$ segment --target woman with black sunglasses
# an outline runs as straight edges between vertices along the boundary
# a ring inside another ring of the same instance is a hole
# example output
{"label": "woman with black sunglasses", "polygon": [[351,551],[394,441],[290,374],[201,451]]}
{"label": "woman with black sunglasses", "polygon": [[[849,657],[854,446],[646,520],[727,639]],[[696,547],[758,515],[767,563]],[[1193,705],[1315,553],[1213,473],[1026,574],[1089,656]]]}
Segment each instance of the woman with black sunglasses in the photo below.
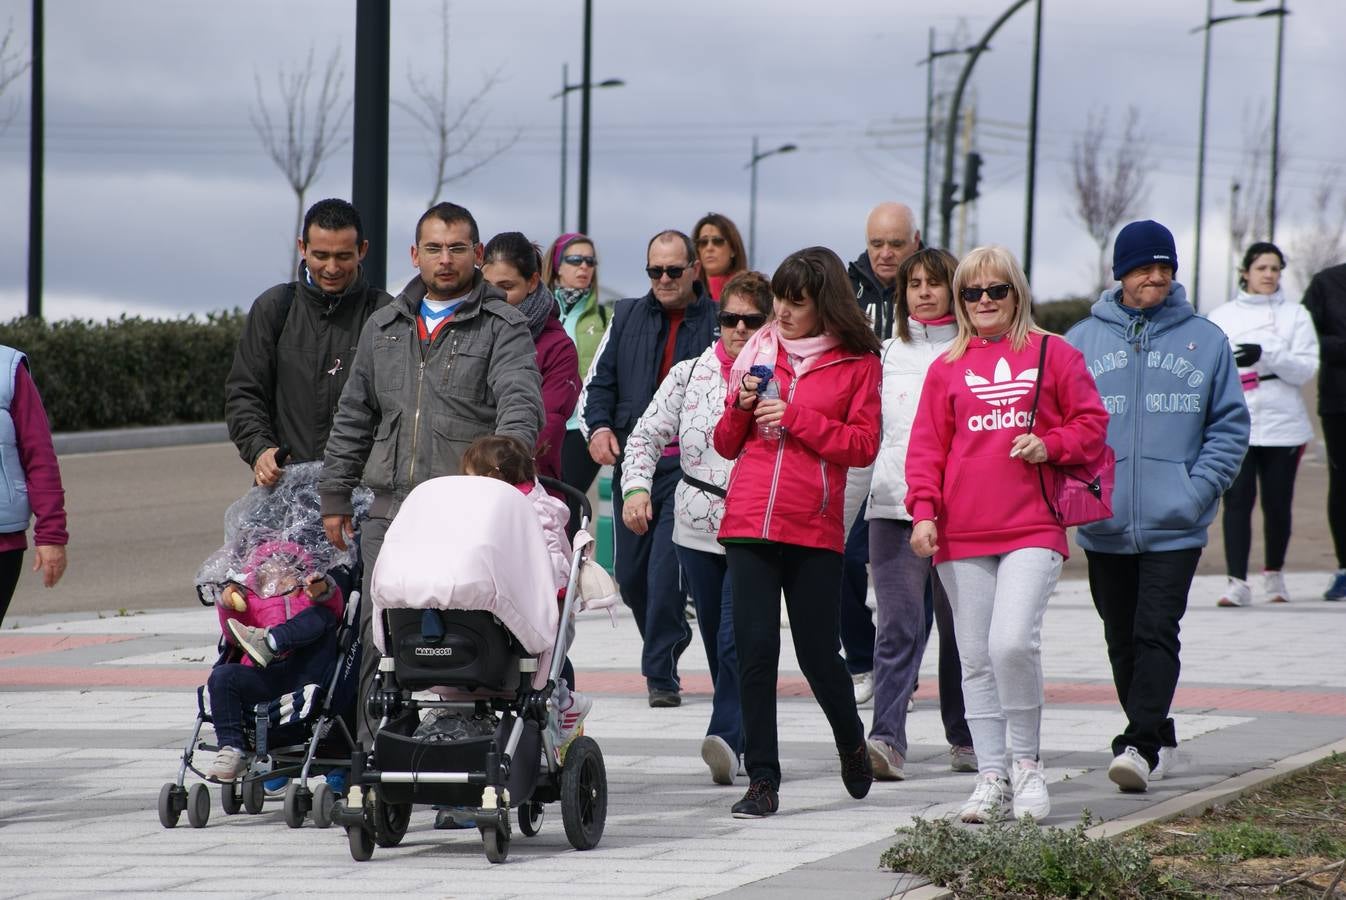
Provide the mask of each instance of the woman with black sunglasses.
{"label": "woman with black sunglasses", "polygon": [[645,533],[653,516],[650,494],[656,467],[667,445],[679,443],[682,478],[676,489],[673,536],[676,554],[692,599],[713,683],[712,712],[700,753],[716,784],[733,784],[742,750],[742,732],[732,602],[723,547],[716,540],[724,511],[724,499],[733,463],[718,455],[711,443],[712,432],[725,405],[730,367],[748,340],[768,321],[773,303],[769,284],[762,274],[745,270],[725,284],[718,315],[720,338],[698,357],[673,366],[630,435],[626,444],[621,486],[628,526],[639,535]]}
{"label": "woman with black sunglasses", "polygon": [[1038,468],[1041,464],[1081,464],[1093,461],[1105,444],[1108,416],[1082,354],[1063,339],[1051,340],[1033,321],[1027,279],[1014,257],[1002,246],[973,249],[956,268],[953,283],[958,331],[950,347],[927,371],[906,457],[907,491],[904,504],[913,522],[910,545],[919,557],[934,557],[940,581],[948,595],[963,669],[963,694],[980,775],[959,815],[964,822],[982,823],[1002,815],[1012,800],[1013,817],[1031,814],[1039,822],[1051,809],[1039,751],[1043,688],[1040,648],[1042,619],[1068,550],[1066,532],[1047,503]]}
{"label": "woman with black sunglasses", "polygon": [[718,302],[728,281],[739,273],[747,270],[747,260],[744,245],[738,229],[729,218],[720,213],[710,212],[698,220],[691,233],[702,268],[702,278],[712,299]]}

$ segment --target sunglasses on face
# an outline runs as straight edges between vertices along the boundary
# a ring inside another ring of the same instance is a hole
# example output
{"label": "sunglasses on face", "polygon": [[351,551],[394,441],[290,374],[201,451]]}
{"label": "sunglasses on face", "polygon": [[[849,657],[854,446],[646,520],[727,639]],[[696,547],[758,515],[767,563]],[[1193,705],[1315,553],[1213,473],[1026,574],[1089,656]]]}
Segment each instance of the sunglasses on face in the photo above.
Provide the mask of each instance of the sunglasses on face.
{"label": "sunglasses on face", "polygon": [[696,239],[696,245],[703,248],[712,245],[716,247],[724,246],[727,242],[726,238],[722,236],[704,236]]}
{"label": "sunglasses on face", "polygon": [[962,300],[966,303],[971,304],[979,302],[983,292],[992,300],[997,302],[1005,299],[1012,289],[1012,285],[1003,283],[988,286],[984,288],[972,287],[965,287],[960,289],[959,294]]}
{"label": "sunglasses on face", "polygon": [[650,279],[654,281],[659,281],[666,273],[671,280],[676,281],[682,277],[688,266],[647,266],[645,271]]}
{"label": "sunglasses on face", "polygon": [[735,329],[741,323],[750,329],[757,329],[763,326],[767,319],[766,315],[761,313],[739,314],[721,311],[718,315],[718,321],[722,328],[729,329]]}
{"label": "sunglasses on face", "polygon": [[590,267],[596,267],[596,257],[592,255],[566,255],[561,258],[563,263],[577,266],[586,265]]}

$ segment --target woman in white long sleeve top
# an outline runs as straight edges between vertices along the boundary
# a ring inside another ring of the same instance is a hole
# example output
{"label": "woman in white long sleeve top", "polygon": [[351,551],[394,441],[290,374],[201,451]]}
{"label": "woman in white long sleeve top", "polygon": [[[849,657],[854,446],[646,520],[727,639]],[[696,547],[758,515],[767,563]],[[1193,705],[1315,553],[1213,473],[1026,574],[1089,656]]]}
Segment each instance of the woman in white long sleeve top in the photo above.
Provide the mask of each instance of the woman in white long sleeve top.
{"label": "woman in white long sleeve top", "polygon": [[1289,602],[1282,571],[1291,531],[1291,509],[1296,471],[1305,446],[1313,436],[1312,424],[1301,394],[1301,386],[1316,375],[1319,359],[1318,339],[1310,315],[1301,304],[1288,300],[1280,286],[1285,257],[1274,244],[1259,241],[1247,248],[1240,271],[1240,292],[1234,299],[1212,311],[1208,317],[1226,333],[1234,349],[1251,419],[1250,445],[1239,473],[1223,499],[1222,524],[1229,586],[1217,602],[1221,606],[1247,606],[1253,599],[1247,573],[1251,544],[1251,521],[1260,483],[1265,545],[1264,597],[1271,602]]}

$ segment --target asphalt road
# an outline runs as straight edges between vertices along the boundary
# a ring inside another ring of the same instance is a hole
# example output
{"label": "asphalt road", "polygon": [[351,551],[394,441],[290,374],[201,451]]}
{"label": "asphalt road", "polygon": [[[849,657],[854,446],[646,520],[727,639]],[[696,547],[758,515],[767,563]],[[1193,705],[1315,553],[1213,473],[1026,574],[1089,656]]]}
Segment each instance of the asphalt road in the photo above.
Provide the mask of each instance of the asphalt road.
{"label": "asphalt road", "polygon": [[[71,536],[68,573],[56,589],[45,590],[36,574],[25,570],[7,618],[33,614],[150,609],[195,607],[193,577],[202,561],[222,544],[224,509],[250,487],[250,474],[229,443],[63,455],[59,459],[66,490]],[[1336,567],[1325,522],[1326,468],[1312,447],[1301,464],[1294,507],[1295,529],[1287,564],[1287,571],[1327,571]],[[1202,574],[1223,574],[1224,567],[1218,517],[1198,572]],[[1260,524],[1255,522],[1252,561],[1255,596],[1260,594],[1261,549]],[[1085,577],[1084,553],[1074,551],[1062,577]]]}

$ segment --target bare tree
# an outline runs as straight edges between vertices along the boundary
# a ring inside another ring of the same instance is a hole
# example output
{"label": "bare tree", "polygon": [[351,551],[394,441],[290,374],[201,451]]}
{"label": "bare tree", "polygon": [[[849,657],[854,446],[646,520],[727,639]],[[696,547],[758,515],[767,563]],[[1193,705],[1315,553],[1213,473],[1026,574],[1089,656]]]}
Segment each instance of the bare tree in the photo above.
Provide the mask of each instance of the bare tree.
{"label": "bare tree", "polygon": [[[10,85],[27,71],[31,65],[31,61],[23,58],[22,51],[10,47],[14,34],[12,19],[7,25],[5,32],[0,38],[0,97],[2,97]],[[6,110],[0,110],[0,133],[4,132],[17,114],[18,102],[16,101]]]}
{"label": "bare tree", "polygon": [[[1270,124],[1265,103],[1261,103],[1254,113],[1244,110],[1244,129],[1241,171],[1237,178],[1240,188],[1234,195],[1230,212],[1231,251],[1237,255],[1250,234],[1253,240],[1265,239],[1269,233],[1268,197],[1269,191]],[[1286,152],[1281,150],[1279,165],[1283,168],[1286,161]],[[1282,204],[1278,197],[1278,217]]]}
{"label": "bare tree", "polygon": [[[479,112],[487,97],[500,82],[503,66],[486,75],[480,88],[454,112],[450,104],[449,48],[450,44],[449,3],[443,0],[441,7],[440,73],[437,83],[431,84],[429,80],[408,68],[409,89],[416,100],[415,104],[393,101],[431,134],[426,147],[434,161],[434,185],[428,206],[435,206],[445,186],[481,168],[509,149],[518,141],[520,134],[518,130],[477,155],[469,153],[481,134],[487,117]],[[460,164],[459,157],[467,157]]]}
{"label": "bare tree", "polygon": [[1346,256],[1346,199],[1337,190],[1342,172],[1337,166],[1323,169],[1313,196],[1313,215],[1311,224],[1307,227],[1296,230],[1290,242],[1294,273],[1301,290],[1305,289],[1313,274],[1324,268],[1342,262]]}
{"label": "bare tree", "polygon": [[1128,110],[1120,141],[1110,155],[1105,150],[1108,132],[1106,111],[1090,115],[1083,135],[1075,143],[1073,153],[1073,179],[1074,205],[1071,210],[1098,247],[1097,265],[1095,270],[1096,292],[1102,291],[1110,282],[1106,258],[1109,242],[1116,227],[1132,215],[1148,191],[1148,158],[1138,129],[1139,111],[1133,105]]}
{"label": "bare tree", "polygon": [[[351,139],[338,136],[341,124],[352,104],[349,98],[343,99],[341,89],[345,72],[340,63],[340,47],[334,49],[326,65],[315,97],[310,95],[315,72],[314,50],[310,48],[303,67],[290,71],[281,68],[276,75],[280,109],[274,116],[268,108],[260,76],[255,74],[257,105],[251,115],[252,123],[269,156],[282,172],[295,195],[297,208],[295,234],[300,235],[305,207],[305,195],[320,172],[323,162]],[[293,277],[298,265],[298,248],[294,245],[288,277]]]}

